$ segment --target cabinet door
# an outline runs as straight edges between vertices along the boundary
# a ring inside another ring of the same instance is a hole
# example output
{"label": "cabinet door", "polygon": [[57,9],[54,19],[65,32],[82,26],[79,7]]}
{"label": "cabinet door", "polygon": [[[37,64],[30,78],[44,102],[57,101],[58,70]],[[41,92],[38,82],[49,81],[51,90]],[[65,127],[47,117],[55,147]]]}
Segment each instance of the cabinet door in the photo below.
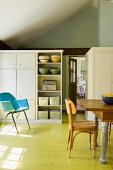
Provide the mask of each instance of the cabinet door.
{"label": "cabinet door", "polygon": [[24,98],[31,99],[35,99],[35,70],[17,70],[17,98]]}
{"label": "cabinet door", "polygon": [[100,53],[97,53],[94,59],[94,86],[93,91],[94,89],[94,98],[97,99],[101,99],[103,94],[106,94],[111,93],[111,70],[112,72],[111,67],[111,63],[112,53],[98,52]]}
{"label": "cabinet door", "polygon": [[[29,121],[30,120],[35,120],[35,100],[28,100],[29,108],[30,109],[26,111],[26,113]],[[18,119],[21,120],[26,120],[25,116],[23,112],[21,112]]]}
{"label": "cabinet door", "polygon": [[16,70],[11,69],[9,70],[5,70],[7,69],[3,70],[1,68],[0,73],[0,92],[9,92],[16,97]]}
{"label": "cabinet door", "polygon": [[17,58],[17,67],[20,68],[33,69],[35,69],[35,53],[29,53],[25,52],[27,53],[18,53]]}
{"label": "cabinet door", "polygon": [[0,68],[16,68],[16,53],[0,52]]}
{"label": "cabinet door", "polygon": [[[9,92],[16,97],[16,70],[0,70],[0,92]],[[1,107],[1,104],[0,107],[0,119],[4,119],[6,115],[5,111],[4,113]],[[12,119],[10,114],[7,119],[7,120]]]}

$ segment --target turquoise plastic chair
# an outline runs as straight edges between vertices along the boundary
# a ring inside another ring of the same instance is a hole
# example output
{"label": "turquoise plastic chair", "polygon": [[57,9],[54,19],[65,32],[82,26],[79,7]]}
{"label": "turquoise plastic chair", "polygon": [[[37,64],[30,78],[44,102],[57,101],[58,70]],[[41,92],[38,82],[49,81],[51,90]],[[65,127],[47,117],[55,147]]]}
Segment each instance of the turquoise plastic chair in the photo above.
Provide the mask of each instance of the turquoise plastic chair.
{"label": "turquoise plastic chair", "polygon": [[[29,129],[30,129],[29,121],[28,120],[25,110],[28,110],[29,109],[29,105],[28,104],[27,99],[25,99],[17,100],[14,96],[7,92],[3,92],[5,93],[0,93],[0,101],[2,108],[4,112],[7,112],[7,114],[3,122],[2,126],[3,128],[3,124],[4,126],[6,120],[9,114],[10,115],[11,113],[13,121],[16,129],[17,133],[19,133],[17,127],[16,122],[20,114],[20,112],[24,112],[25,117],[27,121]],[[15,122],[14,115],[16,113],[18,113],[16,120]]]}

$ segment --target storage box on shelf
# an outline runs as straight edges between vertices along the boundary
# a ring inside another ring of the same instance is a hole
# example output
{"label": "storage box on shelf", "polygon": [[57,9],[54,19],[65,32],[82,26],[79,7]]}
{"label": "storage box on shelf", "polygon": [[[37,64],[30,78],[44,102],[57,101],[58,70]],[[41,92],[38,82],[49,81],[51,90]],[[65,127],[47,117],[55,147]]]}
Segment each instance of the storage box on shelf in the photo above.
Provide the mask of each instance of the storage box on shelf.
{"label": "storage box on shelf", "polygon": [[51,105],[60,105],[60,97],[58,96],[54,96],[56,97],[49,97],[50,106]]}
{"label": "storage box on shelf", "polygon": [[47,109],[45,110],[39,110],[38,113],[38,119],[48,119],[48,110]]}
{"label": "storage box on shelf", "polygon": [[[38,111],[41,107],[42,110],[44,108],[49,109],[49,118],[47,121],[48,124],[48,120],[49,121],[53,123],[61,123],[62,121],[62,52],[64,51],[60,50],[47,50],[43,51],[39,51],[37,55],[37,102],[40,97],[48,97],[49,101],[48,100],[48,105],[42,105],[37,103],[38,105],[37,107],[37,118],[39,118],[38,113],[39,115]],[[42,60],[42,59],[47,61],[40,61],[40,59]],[[52,117],[53,115],[53,119]],[[45,57],[46,56],[48,57]],[[42,121],[43,123],[43,120]]]}
{"label": "storage box on shelf", "polygon": [[43,80],[42,89],[43,90],[51,90],[49,91],[54,90],[56,91],[57,87],[57,81],[55,80]]}
{"label": "storage box on shelf", "polygon": [[50,110],[50,119],[60,119],[60,110]]}
{"label": "storage box on shelf", "polygon": [[39,97],[39,102],[38,100],[39,105],[48,105],[48,97]]}
{"label": "storage box on shelf", "polygon": [[53,96],[51,97],[47,96],[49,97],[43,96],[45,97],[38,97],[38,105],[41,106],[50,106],[48,105],[53,106],[60,106],[60,96]]}

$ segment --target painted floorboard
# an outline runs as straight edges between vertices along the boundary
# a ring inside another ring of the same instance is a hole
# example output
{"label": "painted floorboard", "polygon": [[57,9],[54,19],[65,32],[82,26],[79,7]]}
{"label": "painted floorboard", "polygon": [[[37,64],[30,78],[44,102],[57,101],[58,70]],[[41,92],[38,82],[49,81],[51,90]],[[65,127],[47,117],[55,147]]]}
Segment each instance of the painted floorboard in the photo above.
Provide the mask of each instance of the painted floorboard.
{"label": "painted floorboard", "polygon": [[[38,124],[32,125],[30,130],[28,129],[27,124],[18,124],[19,134],[17,135],[14,127],[10,124],[6,124],[4,128],[0,132],[0,170],[10,169],[25,170],[84,170],[113,170],[113,130],[111,133],[111,139],[108,145],[107,158],[108,161],[106,165],[100,163],[99,160],[101,152],[100,147],[100,140],[101,130],[99,130],[98,141],[99,146],[96,149],[96,158],[93,158],[93,150],[89,148],[89,138],[88,134],[79,134],[76,138],[74,143],[74,147],[72,151],[71,158],[68,158],[68,151],[66,150],[67,138],[68,127],[67,120],[67,115],[63,114],[63,124],[59,125]],[[74,117],[75,120],[84,119],[83,113],[82,115],[81,113]]]}

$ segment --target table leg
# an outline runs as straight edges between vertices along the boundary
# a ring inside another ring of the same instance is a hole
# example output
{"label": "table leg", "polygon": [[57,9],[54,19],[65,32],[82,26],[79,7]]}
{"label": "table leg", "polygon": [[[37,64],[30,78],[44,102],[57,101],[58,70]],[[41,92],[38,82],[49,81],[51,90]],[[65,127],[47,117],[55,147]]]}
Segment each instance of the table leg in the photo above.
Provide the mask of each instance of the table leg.
{"label": "table leg", "polygon": [[110,123],[106,122],[102,122],[102,126],[101,137],[101,155],[100,162],[102,163],[106,163],[107,162],[106,158],[106,154],[108,142],[108,124]]}

